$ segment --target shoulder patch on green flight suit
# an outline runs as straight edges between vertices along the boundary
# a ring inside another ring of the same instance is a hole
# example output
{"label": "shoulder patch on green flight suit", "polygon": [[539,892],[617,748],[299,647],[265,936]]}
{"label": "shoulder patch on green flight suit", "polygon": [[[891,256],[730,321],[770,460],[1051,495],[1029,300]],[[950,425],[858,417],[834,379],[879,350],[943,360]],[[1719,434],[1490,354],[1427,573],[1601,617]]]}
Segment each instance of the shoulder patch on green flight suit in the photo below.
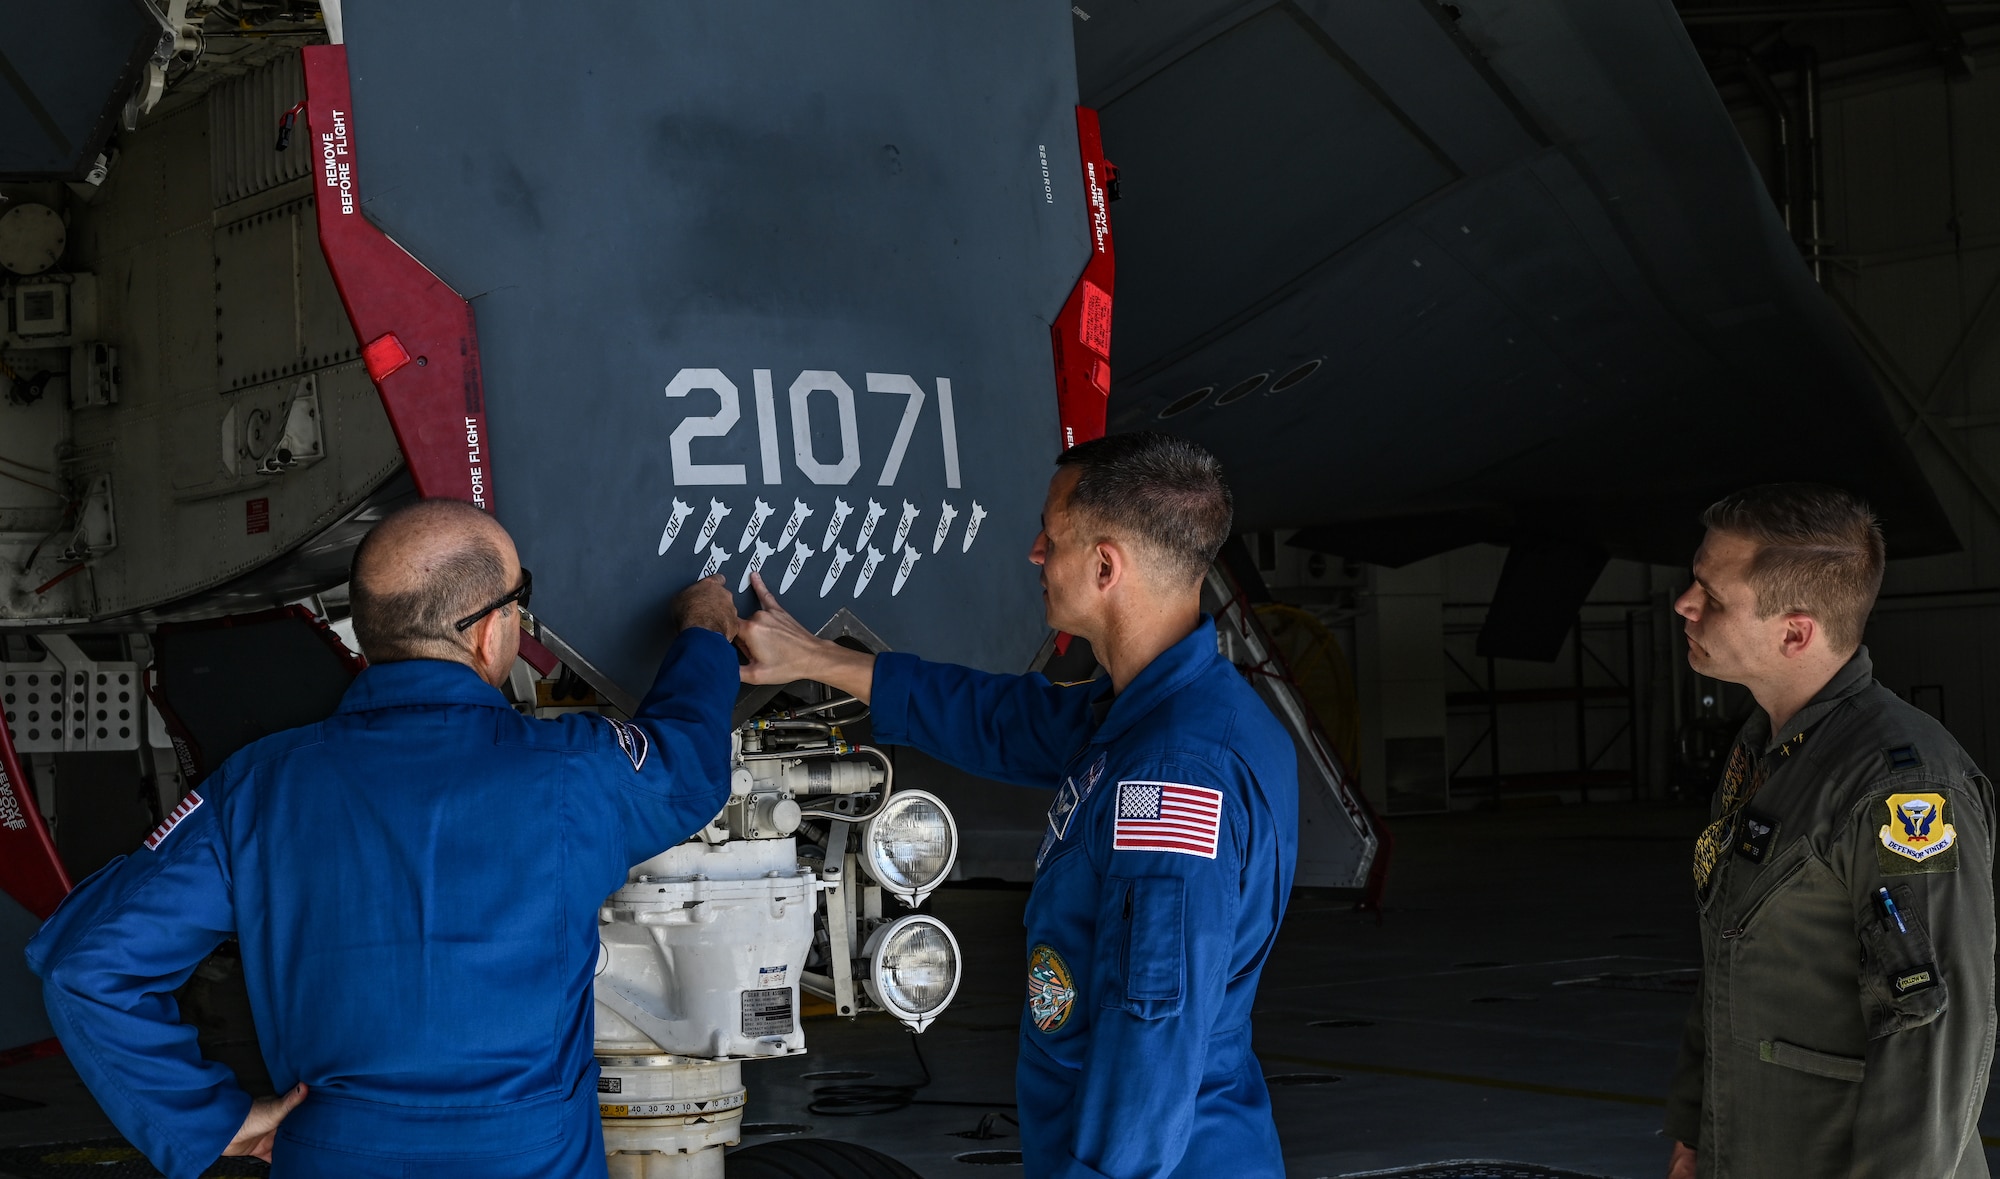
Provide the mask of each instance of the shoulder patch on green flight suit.
{"label": "shoulder patch on green flight suit", "polygon": [[1884,750],[1884,756],[1892,773],[1919,768],[1923,765],[1922,757],[1912,745],[1904,745],[1891,749]]}
{"label": "shoulder patch on green flight suit", "polygon": [[1959,859],[1949,803],[1940,792],[1890,794],[1885,801],[1888,821],[1879,829],[1877,855],[1880,869],[1886,876],[1957,871]]}

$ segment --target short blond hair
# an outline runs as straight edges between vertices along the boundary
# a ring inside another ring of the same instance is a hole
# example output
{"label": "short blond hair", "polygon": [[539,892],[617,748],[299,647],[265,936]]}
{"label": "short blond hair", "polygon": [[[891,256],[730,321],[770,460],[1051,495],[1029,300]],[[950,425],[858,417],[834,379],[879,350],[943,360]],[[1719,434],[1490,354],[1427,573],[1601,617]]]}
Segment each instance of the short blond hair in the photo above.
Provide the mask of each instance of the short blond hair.
{"label": "short blond hair", "polygon": [[1746,577],[1756,596],[1758,616],[1767,619],[1785,613],[1805,614],[1819,622],[1833,651],[1850,652],[1858,647],[1881,586],[1885,565],[1885,536],[1867,504],[1849,492],[1808,482],[1758,485],[1722,498],[1706,510],[1701,519],[1709,530],[1747,538],[1759,546]]}

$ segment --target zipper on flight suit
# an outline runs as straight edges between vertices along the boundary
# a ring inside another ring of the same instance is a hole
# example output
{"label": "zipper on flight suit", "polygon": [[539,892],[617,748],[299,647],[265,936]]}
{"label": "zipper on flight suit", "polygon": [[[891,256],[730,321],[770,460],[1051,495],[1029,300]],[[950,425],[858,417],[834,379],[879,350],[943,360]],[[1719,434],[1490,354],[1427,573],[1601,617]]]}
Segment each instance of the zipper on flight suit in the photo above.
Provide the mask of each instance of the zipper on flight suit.
{"label": "zipper on flight suit", "polygon": [[[1722,930],[1719,936],[1727,941],[1741,936],[1759,913],[1801,872],[1811,863],[1813,858],[1809,852],[1801,852],[1781,872],[1767,880],[1772,870],[1772,866],[1764,866],[1759,876],[1749,887],[1756,892],[1755,898],[1739,916],[1736,926]],[[1703,906],[1704,912],[1710,904],[1720,901],[1725,890],[1724,873],[1733,871],[1734,864],[1718,865],[1713,888]],[[1790,855],[1794,849],[1786,848],[1784,855]],[[1782,854],[1773,864],[1784,862]]]}

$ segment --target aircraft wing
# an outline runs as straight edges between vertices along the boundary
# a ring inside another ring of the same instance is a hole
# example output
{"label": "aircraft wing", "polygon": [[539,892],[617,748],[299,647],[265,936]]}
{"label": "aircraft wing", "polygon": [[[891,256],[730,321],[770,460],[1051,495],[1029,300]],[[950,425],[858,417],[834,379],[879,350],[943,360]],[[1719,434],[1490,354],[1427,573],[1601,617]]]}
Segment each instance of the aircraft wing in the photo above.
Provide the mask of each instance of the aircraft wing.
{"label": "aircraft wing", "polygon": [[1698,538],[1698,511],[1725,491],[1755,482],[1804,478],[1848,486],[1873,501],[1897,556],[1943,551],[1957,544],[1936,499],[1892,423],[1864,359],[1788,233],[1672,6],[1664,0],[1500,0],[1355,4],[1304,0],[1277,4],[1092,4],[1076,29],[1083,101],[1100,108],[1107,151],[1120,170],[1121,297],[1113,357],[1112,429],[1159,427],[1199,440],[1223,457],[1237,489],[1241,527],[1304,527],[1299,543],[1392,565],[1475,541],[1552,538],[1592,542],[1615,554],[1680,563]]}

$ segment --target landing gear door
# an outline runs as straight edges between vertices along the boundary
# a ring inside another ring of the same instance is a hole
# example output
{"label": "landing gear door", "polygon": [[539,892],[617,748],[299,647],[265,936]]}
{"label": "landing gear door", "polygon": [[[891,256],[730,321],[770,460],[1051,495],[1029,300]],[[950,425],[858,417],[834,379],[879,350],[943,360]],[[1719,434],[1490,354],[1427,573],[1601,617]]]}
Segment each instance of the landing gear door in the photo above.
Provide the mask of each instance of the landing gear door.
{"label": "landing gear door", "polygon": [[552,10],[455,1],[411,6],[349,5],[344,21],[351,100],[336,180],[358,191],[359,211],[473,306],[479,356],[467,379],[469,408],[483,383],[484,435],[466,438],[496,510],[535,573],[536,612],[569,658],[638,697],[667,643],[666,601],[696,576],[719,571],[740,591],[754,565],[810,629],[847,607],[890,646],[1002,671],[1026,668],[1044,636],[1037,582],[1025,561],[1060,438],[1050,332],[1093,252],[1080,147],[1070,12],[1065,5],[621,5]]}

